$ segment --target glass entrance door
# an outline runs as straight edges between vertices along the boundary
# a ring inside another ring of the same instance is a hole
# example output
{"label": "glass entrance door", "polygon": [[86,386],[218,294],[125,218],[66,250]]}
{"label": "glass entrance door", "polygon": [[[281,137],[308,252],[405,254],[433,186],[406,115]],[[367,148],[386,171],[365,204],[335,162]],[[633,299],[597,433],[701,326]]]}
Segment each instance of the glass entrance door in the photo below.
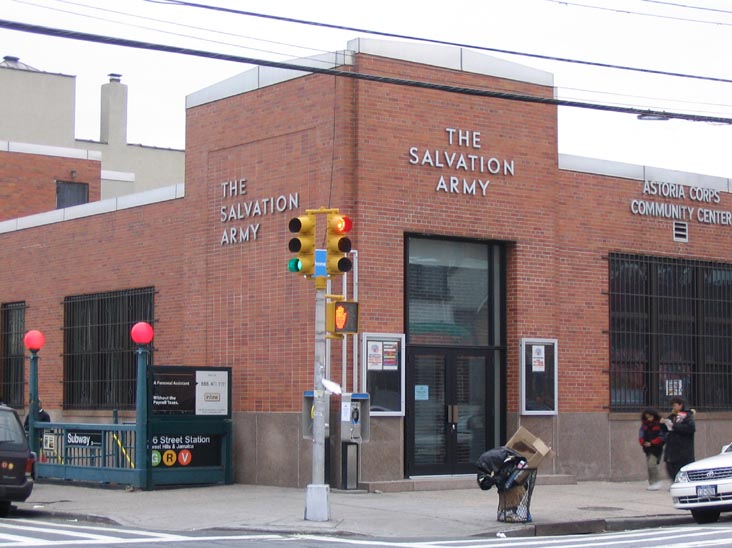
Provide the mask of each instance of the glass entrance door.
{"label": "glass entrance door", "polygon": [[492,448],[494,438],[495,408],[493,383],[495,378],[489,352],[454,349],[444,349],[412,348],[408,356],[409,371],[408,396],[407,441],[409,446],[408,475],[437,475],[474,473],[476,469],[474,464],[480,454],[486,450],[489,442]]}

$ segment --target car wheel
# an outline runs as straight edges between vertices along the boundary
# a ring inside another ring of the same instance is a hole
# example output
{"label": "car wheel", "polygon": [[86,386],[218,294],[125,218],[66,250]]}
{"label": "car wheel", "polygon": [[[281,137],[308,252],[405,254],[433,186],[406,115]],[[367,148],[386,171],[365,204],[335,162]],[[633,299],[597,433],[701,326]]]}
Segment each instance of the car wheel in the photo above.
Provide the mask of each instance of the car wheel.
{"label": "car wheel", "polygon": [[712,510],[691,510],[692,516],[697,524],[704,524],[713,523],[718,521],[720,516],[720,511]]}
{"label": "car wheel", "polygon": [[11,502],[9,501],[0,501],[0,517],[7,517],[10,511],[11,507]]}

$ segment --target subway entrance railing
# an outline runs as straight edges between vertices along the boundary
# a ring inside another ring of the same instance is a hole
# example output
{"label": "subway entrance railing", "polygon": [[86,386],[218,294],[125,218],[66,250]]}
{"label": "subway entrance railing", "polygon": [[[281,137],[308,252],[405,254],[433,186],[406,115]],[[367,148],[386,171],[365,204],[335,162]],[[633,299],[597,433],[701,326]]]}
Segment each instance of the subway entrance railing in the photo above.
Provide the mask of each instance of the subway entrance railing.
{"label": "subway entrance railing", "polygon": [[36,423],[36,432],[38,440],[38,459],[36,465],[36,478],[58,479],[120,484],[144,487],[145,481],[145,471],[135,468],[135,457],[137,449],[134,424],[87,424],[55,423]]}

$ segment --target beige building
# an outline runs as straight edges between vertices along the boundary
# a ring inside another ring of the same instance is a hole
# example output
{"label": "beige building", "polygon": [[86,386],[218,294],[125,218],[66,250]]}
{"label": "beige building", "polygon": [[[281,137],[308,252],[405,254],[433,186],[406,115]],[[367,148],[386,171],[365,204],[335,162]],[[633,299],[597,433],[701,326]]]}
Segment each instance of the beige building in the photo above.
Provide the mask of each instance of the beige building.
{"label": "beige building", "polygon": [[4,150],[34,154],[75,157],[81,152],[94,159],[101,153],[101,198],[105,199],[172,185],[183,183],[185,159],[183,150],[127,143],[127,86],[121,82],[121,75],[111,73],[109,82],[101,86],[100,141],[75,139],[76,77],[40,71],[20,61],[17,57],[5,56],[0,66],[0,141]]}

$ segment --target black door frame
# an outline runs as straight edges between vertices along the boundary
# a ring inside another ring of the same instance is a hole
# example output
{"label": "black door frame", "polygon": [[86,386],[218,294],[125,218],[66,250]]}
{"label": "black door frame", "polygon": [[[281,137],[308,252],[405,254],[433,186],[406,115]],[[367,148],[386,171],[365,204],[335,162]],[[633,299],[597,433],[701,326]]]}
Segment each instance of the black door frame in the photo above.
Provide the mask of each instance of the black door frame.
{"label": "black door frame", "polygon": [[[406,334],[405,408],[404,427],[404,469],[405,477],[429,474],[415,469],[414,460],[414,388],[414,357],[416,352],[429,350],[447,353],[472,353],[486,356],[486,405],[493,395],[493,410],[486,409],[486,416],[495,418],[490,428],[486,428],[486,442],[489,446],[493,440],[503,443],[506,439],[507,383],[506,336],[506,303],[507,295],[506,280],[508,264],[506,251],[511,242],[490,241],[471,238],[457,238],[419,233],[404,232],[404,264],[405,282],[409,264],[409,238],[417,238],[456,241],[465,241],[489,245],[490,266],[489,277],[489,297],[493,321],[497,323],[489,330],[489,344],[484,347],[465,347],[455,346],[410,344],[409,331]],[[409,325],[408,316],[408,290],[405,284],[404,298],[404,326]],[[475,466],[465,466],[463,472],[454,472],[434,471],[429,475],[443,475],[451,473],[475,473]],[[492,387],[493,393],[487,394]],[[492,437],[487,434],[492,431]]]}
{"label": "black door frame", "polygon": [[[428,475],[453,475],[475,473],[476,469],[473,462],[457,462],[458,451],[457,444],[457,431],[451,428],[450,406],[456,403],[455,398],[457,393],[455,371],[458,356],[472,356],[485,358],[485,396],[483,413],[486,421],[483,435],[485,444],[490,444],[496,437],[496,423],[503,431],[503,390],[496,391],[493,381],[497,378],[496,368],[501,366],[495,363],[496,353],[494,349],[487,348],[415,345],[407,347],[406,396],[405,434],[406,454],[406,477]],[[442,464],[416,464],[414,459],[415,451],[415,398],[414,394],[415,376],[414,357],[420,354],[433,354],[445,356],[445,397],[446,401],[445,442],[446,462]],[[500,415],[497,422],[496,414]]]}

